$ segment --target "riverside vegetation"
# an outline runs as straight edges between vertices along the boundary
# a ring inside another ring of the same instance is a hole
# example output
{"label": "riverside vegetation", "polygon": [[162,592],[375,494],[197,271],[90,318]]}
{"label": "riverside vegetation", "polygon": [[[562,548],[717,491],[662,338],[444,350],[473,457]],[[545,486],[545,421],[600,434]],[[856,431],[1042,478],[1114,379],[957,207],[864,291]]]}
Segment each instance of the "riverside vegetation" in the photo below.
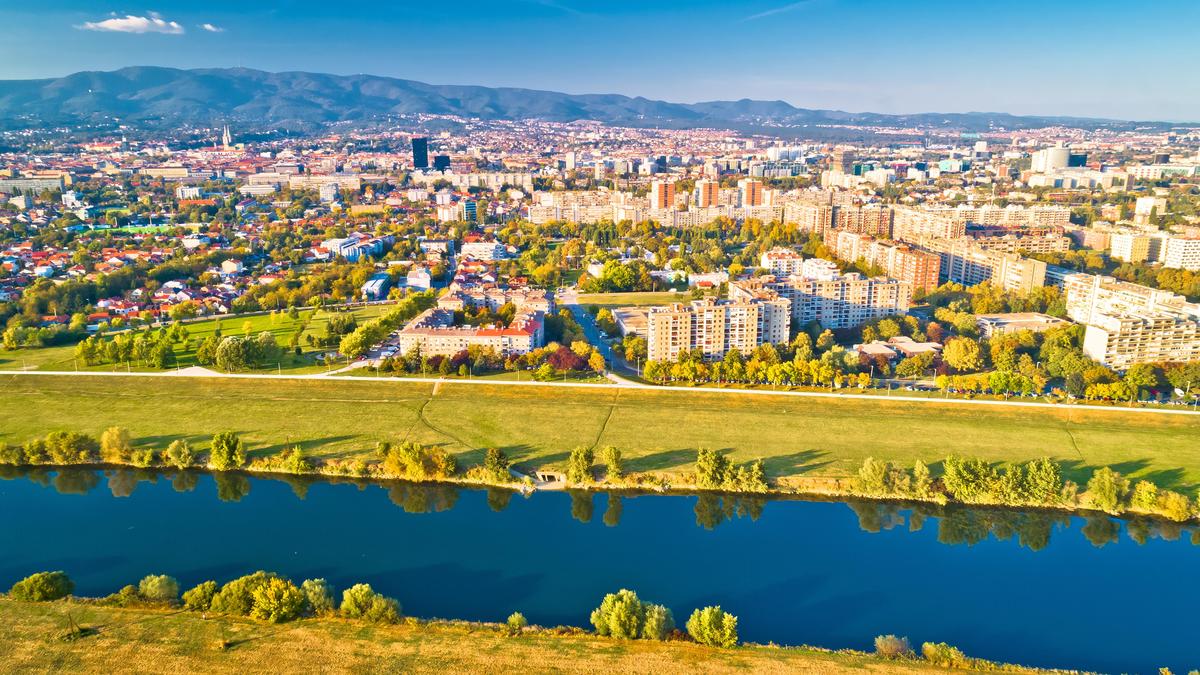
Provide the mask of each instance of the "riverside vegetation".
{"label": "riverside vegetation", "polygon": [[[204,455],[182,438],[173,440],[163,449],[135,448],[129,430],[110,426],[97,439],[79,432],[55,431],[21,445],[0,443],[0,465],[23,466],[115,465],[142,468],[205,469],[221,473],[235,471],[429,482],[453,482],[531,488],[532,478],[512,473],[511,460],[500,448],[488,448],[481,463],[461,470],[455,457],[440,446],[424,446],[412,441],[378,443],[373,462],[366,459],[313,461],[294,443],[275,453],[249,460],[244,439],[232,432],[217,432]],[[979,458],[950,455],[941,462],[940,476],[919,459],[910,469],[867,456],[854,478],[819,490],[826,495],[1012,507],[1045,507],[1069,510],[1090,509],[1112,514],[1148,515],[1183,523],[1200,516],[1200,502],[1144,479],[1133,482],[1111,467],[1095,468],[1082,493],[1078,484],[1064,478],[1061,464],[1046,456],[1021,463],[994,464]],[[738,466],[723,452],[703,448],[697,451],[694,470],[677,482],[655,474],[627,472],[622,450],[608,445],[599,450],[604,472],[600,473],[594,448],[579,445],[567,455],[566,483],[571,489],[646,489],[761,494],[803,494],[806,490],[771,486],[761,458]]]}
{"label": "riverside vegetation", "polygon": [[[49,644],[44,644],[38,651],[63,643],[101,639],[105,631],[74,618],[77,612],[119,610],[157,613],[160,622],[182,621],[189,614],[201,614],[207,623],[240,618],[271,624],[302,621],[309,624],[346,621],[360,625],[434,630],[456,625],[474,628],[459,639],[477,643],[497,638],[522,641],[578,638],[590,633],[576,626],[530,627],[523,614],[515,612],[499,624],[419,620],[401,615],[399,602],[374,591],[369,584],[355,584],[341,593],[339,603],[334,589],[325,579],[308,579],[298,585],[282,575],[260,570],[219,585],[214,581],[205,581],[182,593],[177,580],[167,575],[150,575],[107,596],[96,598],[73,597],[74,585],[64,571],[38,572],[15,583],[9,591],[9,601],[0,603],[0,616],[25,612],[21,604],[54,603],[66,609],[67,627],[58,627]],[[1045,672],[968,657],[960,650],[944,643],[924,642],[918,656],[906,638],[889,635],[876,637],[874,654],[846,650],[832,651],[819,648],[745,644],[738,642],[737,617],[714,605],[694,610],[682,631],[676,627],[670,609],[641,600],[635,592],[625,589],[606,595],[590,616],[594,636],[619,644],[666,643],[678,649],[696,648],[712,650],[701,658],[707,663],[722,663],[723,654],[736,653],[747,659],[770,653],[775,669],[802,654],[834,659],[830,665],[851,665],[840,661],[845,657],[884,661],[905,661],[911,670],[932,667],[1011,672]],[[242,644],[224,635],[190,657],[214,660],[215,655],[242,648]],[[571,649],[580,668],[610,648],[596,646],[591,652]]]}

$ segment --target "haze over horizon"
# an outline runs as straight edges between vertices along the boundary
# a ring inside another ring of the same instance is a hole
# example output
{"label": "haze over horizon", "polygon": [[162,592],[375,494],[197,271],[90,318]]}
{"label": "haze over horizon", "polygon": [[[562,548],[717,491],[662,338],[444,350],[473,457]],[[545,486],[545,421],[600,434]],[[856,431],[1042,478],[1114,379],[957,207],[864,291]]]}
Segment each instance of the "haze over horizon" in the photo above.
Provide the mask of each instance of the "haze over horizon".
{"label": "haze over horizon", "polygon": [[132,64],[190,68],[248,67],[262,70],[381,75],[430,83],[529,88],[578,94],[614,93],[677,102],[742,99],[783,100],[798,107],[880,113],[983,112],[1174,121],[1200,121],[1200,76],[1193,70],[1154,66],[1188,58],[1200,5],[1175,0],[1138,8],[1110,0],[1095,0],[1087,11],[1020,0],[997,6],[966,7],[940,0],[909,6],[877,0],[761,0],[733,5],[705,0],[689,3],[671,0],[648,7],[627,1],[527,0],[505,3],[465,0],[452,7],[405,3],[395,6],[345,6],[306,0],[288,0],[265,9],[227,0],[107,6],[81,0],[48,0],[36,8],[0,8],[0,20],[10,27],[0,48],[0,79],[54,78],[85,70],[115,70]]}

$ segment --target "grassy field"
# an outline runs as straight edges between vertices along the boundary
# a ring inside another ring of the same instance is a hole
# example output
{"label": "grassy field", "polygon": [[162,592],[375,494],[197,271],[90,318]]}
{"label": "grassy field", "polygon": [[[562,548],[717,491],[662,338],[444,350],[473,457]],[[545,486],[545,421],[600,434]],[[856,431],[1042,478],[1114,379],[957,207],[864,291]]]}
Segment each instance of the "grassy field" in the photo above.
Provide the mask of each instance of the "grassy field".
{"label": "grassy field", "polygon": [[579,445],[614,445],[624,452],[628,470],[672,474],[691,471],[697,447],[726,450],[738,462],[764,457],[768,474],[775,477],[849,476],[868,455],[910,465],[918,457],[932,465],[953,452],[998,461],[1021,461],[1046,454],[1064,463],[1069,479],[1084,482],[1095,467],[1105,465],[1174,489],[1193,490],[1200,482],[1200,416],[1149,415],[1084,409],[1025,409],[891,401],[730,395],[703,391],[645,391],[473,385],[448,381],[437,384],[403,381],[242,380],[207,378],[85,378],[0,375],[5,394],[0,400],[0,441],[18,442],[59,428],[98,434],[112,424],[127,427],[141,446],[162,448],[175,438],[185,438],[204,449],[213,432],[230,429],[243,435],[253,455],[276,452],[297,441],[315,458],[347,458],[371,452],[377,441],[409,439],[442,445],[459,456],[461,466],[479,462],[486,447],[499,447],[527,467],[564,467],[570,449]]}
{"label": "grassy field", "polygon": [[[530,672],[695,673],[742,672],[899,673],[948,672],[919,662],[884,662],[868,656],[803,649],[748,647],[718,650],[684,642],[618,641],[587,635],[551,635],[545,632],[529,632],[519,637],[506,637],[493,627],[443,623],[420,625],[376,626],[336,619],[311,619],[277,625],[217,616],[205,618],[195,613],[106,608],[63,603],[22,603],[0,598],[0,659],[7,673],[51,673],[175,672],[186,673],[309,672],[369,673]],[[89,634],[69,642],[59,638],[70,626],[68,615]]]}
{"label": "grassy field", "polygon": [[[294,334],[302,329],[300,342],[302,354],[285,353],[280,361],[263,368],[262,372],[276,372],[281,371],[293,373],[319,372],[323,368],[314,363],[313,354],[329,350],[308,346],[305,336],[323,337],[332,311],[307,309],[299,311],[297,320],[284,313],[244,316],[227,316],[186,323],[188,337],[186,343],[175,344],[175,363],[182,368],[198,365],[195,359],[195,347],[197,340],[210,336],[220,328],[222,335],[257,335],[263,332],[271,332],[281,346],[286,347]],[[74,344],[43,348],[29,348],[12,351],[0,350],[0,370],[88,370],[99,371],[126,370],[126,364],[106,364],[89,367],[76,363],[74,356]],[[392,307],[388,305],[367,305],[346,310],[354,315],[360,324],[384,313]],[[144,371],[153,369],[131,364],[129,370]]]}
{"label": "grassy field", "polygon": [[685,302],[690,300],[690,294],[686,293],[666,292],[630,292],[628,293],[610,293],[578,294],[578,303],[582,306],[595,305],[608,308],[634,306],[668,305],[674,302]]}

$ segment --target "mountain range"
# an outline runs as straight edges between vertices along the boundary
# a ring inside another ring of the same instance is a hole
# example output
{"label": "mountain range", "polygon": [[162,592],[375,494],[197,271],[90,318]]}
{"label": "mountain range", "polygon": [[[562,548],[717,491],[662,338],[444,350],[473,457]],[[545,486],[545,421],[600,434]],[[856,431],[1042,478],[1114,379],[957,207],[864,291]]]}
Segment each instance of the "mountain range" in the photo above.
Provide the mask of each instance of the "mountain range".
{"label": "mountain range", "polygon": [[134,124],[214,124],[235,123],[300,128],[339,122],[372,123],[400,114],[428,113],[487,119],[535,119],[562,122],[584,120],[633,126],[752,128],[782,130],[833,124],[860,127],[920,127],[978,132],[991,128],[1023,129],[1059,125],[1083,128],[1169,128],[1171,124],[1071,117],[1018,116],[1005,113],[970,112],[897,115],[798,108],[784,101],[738,100],[684,104],[613,94],[572,94],[528,89],[429,84],[410,80],[368,75],[335,75],[304,72],[267,72],[244,68],[187,70],[158,67],[130,67],[108,72],[81,72],[59,78],[30,80],[0,80],[0,125],[11,128],[66,123],[99,123],[115,119]]}

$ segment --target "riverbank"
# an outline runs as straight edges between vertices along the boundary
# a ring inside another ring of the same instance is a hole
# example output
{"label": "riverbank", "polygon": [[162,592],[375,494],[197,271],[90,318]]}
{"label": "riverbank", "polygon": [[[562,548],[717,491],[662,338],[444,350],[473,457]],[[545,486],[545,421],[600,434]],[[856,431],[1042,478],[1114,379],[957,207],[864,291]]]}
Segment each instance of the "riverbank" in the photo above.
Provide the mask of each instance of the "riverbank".
{"label": "riverbank", "polygon": [[[954,672],[918,660],[888,661],[861,652],[755,646],[718,649],[680,641],[610,640],[576,629],[528,629],[518,637],[507,637],[499,624],[436,621],[387,626],[333,618],[306,619],[284,624],[269,624],[228,616],[169,610],[111,608],[73,602],[29,603],[0,598],[0,660],[11,673],[82,672],[165,672],[240,673],[261,671],[267,663],[276,672],[306,672],[319,663],[323,670],[338,672],[610,672],[645,673],[686,672],[726,672],[917,673]],[[73,623],[84,630],[76,639],[62,639]],[[1003,672],[1047,672],[1006,667]]]}

